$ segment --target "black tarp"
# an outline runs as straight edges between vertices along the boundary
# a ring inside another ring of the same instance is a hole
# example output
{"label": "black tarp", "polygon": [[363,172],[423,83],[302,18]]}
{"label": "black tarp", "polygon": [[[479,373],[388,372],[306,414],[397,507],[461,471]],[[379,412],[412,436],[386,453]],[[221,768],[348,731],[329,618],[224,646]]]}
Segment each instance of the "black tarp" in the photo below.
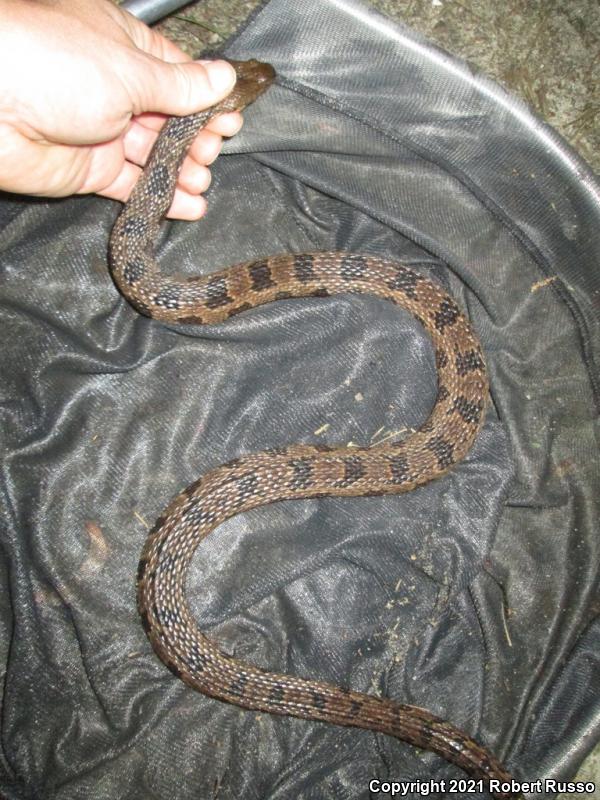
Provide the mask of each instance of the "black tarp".
{"label": "black tarp", "polygon": [[[444,479],[401,497],[304,501],[274,505],[230,520],[204,542],[193,561],[188,596],[203,628],[238,657],[274,669],[324,679],[427,707],[483,740],[523,779],[570,776],[598,739],[600,714],[598,558],[598,402],[600,338],[600,186],[577,156],[523,105],[455,59],[353,0],[271,0],[225,48],[230,57],[259,57],[277,66],[279,83],[246,112],[246,126],[214,166],[206,220],[167,225],[158,253],[165,270],[192,274],[275,252],[334,248],[392,255],[441,282],[465,306],[483,343],[491,373],[492,408],[471,455]],[[365,444],[420,424],[434,400],[436,382],[431,347],[415,320],[378,300],[361,297],[281,301],[208,329],[168,326],[140,317],[119,297],[106,268],[106,243],[118,204],[90,196],[51,202],[5,198],[0,205],[2,490],[0,646],[3,677],[0,788],[8,799],[181,800],[369,798],[369,779],[437,779],[463,776],[441,759],[380,735],[245,712],[198,695],[173,677],[151,650],[136,613],[134,575],[147,528],[173,495],[207,469],[243,453],[298,441]]]}

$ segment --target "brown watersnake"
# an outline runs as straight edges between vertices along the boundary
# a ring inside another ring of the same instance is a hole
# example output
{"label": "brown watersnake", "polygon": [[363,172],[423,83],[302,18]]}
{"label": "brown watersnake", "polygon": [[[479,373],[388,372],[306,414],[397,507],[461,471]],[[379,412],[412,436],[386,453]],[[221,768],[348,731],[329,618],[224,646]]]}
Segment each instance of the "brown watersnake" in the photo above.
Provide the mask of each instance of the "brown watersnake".
{"label": "brown watersnake", "polygon": [[434,346],[438,379],[437,399],[427,421],[407,439],[367,448],[355,448],[300,445],[241,456],[203,476],[175,498],[156,523],[145,544],[138,570],[138,604],[144,627],[157,654],[178,677],[202,693],[250,709],[378,731],[436,753],[478,779],[508,781],[511,775],[490,752],[458,729],[424,709],[298,677],[272,673],[238,661],[224,653],[200,632],[184,600],[186,573],[196,547],[207,534],[231,516],[280,500],[334,496],[363,496],[405,493],[442,476],[467,454],[483,422],[488,392],[486,369],[481,348],[471,326],[453,299],[434,283],[400,263],[377,256],[340,252],[325,252],[277,255],[196,277],[162,276],[152,253],[162,218],[171,203],[180,166],[191,142],[212,117],[229,110],[244,108],[263,92],[275,78],[271,66],[251,61],[233,62],[239,78],[229,97],[208,111],[167,120],[133,192],[114,225],[110,242],[110,265],[115,282],[126,299],[142,314],[168,322],[205,324],[218,322],[258,305],[281,299],[349,293],[370,293],[391,302],[415,316],[428,333]]}

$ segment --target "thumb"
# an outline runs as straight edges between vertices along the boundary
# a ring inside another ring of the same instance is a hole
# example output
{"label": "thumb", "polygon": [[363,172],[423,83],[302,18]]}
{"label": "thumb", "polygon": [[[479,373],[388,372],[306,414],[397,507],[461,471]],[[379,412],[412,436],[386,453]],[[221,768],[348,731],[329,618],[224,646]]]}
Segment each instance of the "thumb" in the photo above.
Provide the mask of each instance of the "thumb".
{"label": "thumb", "polygon": [[234,68],[227,62],[223,60],[175,63],[166,62],[148,55],[148,61],[142,65],[141,78],[137,93],[141,107],[134,113],[153,112],[181,116],[197,112],[213,105],[228,95],[235,84],[236,76]]}

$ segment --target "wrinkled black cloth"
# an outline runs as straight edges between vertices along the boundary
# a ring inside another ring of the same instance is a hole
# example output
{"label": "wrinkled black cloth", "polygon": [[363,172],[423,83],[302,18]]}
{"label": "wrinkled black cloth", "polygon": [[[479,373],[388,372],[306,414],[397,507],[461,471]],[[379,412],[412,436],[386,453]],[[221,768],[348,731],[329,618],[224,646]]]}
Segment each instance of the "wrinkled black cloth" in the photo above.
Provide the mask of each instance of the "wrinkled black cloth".
{"label": "wrinkled black cloth", "polygon": [[[258,57],[276,65],[279,82],[246,113],[246,126],[214,166],[206,220],[167,225],[158,250],[163,269],[193,274],[274,252],[340,249],[394,256],[444,285],[468,311],[489,360],[492,406],[470,456],[446,477],[401,497],[287,501],[234,518],[210,535],[194,557],[187,593],[203,629],[234,656],[270,669],[319,678],[426,707],[487,743],[521,779],[570,776],[600,736],[600,659],[597,417],[600,343],[600,186],[566,144],[515,100],[463,64],[353,0],[271,0],[225,48],[231,58]],[[294,442],[370,443],[421,424],[433,402],[437,386],[431,345],[416,320],[381,300],[354,296],[277,302],[208,328],[168,326],[139,316],[120,297],[107,273],[106,245],[118,204],[90,197],[48,202],[5,198],[0,206],[1,321],[2,494],[0,648],[3,671],[0,788],[7,799],[90,800],[367,799],[370,780],[429,780],[465,776],[439,758],[382,735],[242,711],[195,693],[173,677],[151,650],[136,612],[134,576],[147,529],[172,496],[209,468],[244,453]]]}

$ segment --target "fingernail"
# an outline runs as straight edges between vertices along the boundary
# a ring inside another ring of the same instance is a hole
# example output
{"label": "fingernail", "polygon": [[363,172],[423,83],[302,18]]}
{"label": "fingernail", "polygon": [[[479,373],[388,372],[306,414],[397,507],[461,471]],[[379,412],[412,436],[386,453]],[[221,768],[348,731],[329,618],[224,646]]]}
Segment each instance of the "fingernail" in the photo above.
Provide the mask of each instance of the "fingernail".
{"label": "fingernail", "polygon": [[223,93],[232,88],[236,79],[235,71],[231,65],[224,61],[220,60],[207,63],[206,66],[209,81],[212,88],[219,93]]}

